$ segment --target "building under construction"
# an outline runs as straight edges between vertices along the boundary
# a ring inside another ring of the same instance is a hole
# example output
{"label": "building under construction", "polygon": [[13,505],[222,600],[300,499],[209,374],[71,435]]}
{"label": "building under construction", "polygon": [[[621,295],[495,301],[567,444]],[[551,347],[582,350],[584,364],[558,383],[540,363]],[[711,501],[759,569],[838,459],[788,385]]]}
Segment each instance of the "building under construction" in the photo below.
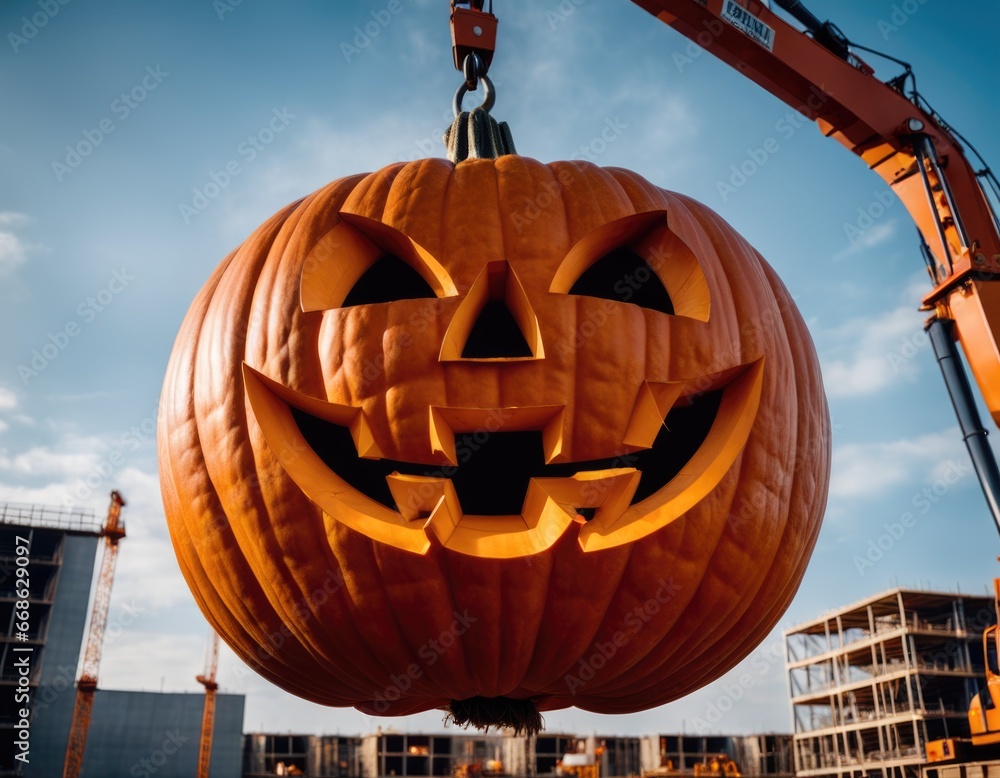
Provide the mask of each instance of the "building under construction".
{"label": "building under construction", "polygon": [[996,618],[991,597],[896,589],[833,612],[785,632],[794,732],[793,736],[796,773],[801,778],[915,778],[926,761],[926,742],[945,737],[968,737],[967,706],[985,674],[981,632]]}
{"label": "building under construction", "polygon": [[553,778],[573,774],[566,769],[566,755],[587,755],[598,768],[600,778],[628,778],[664,774],[662,767],[671,766],[667,774],[693,776],[696,766],[706,765],[721,754],[738,764],[743,777],[792,778],[791,735],[706,736],[666,735],[627,737],[544,732],[531,736],[396,732],[380,731],[362,736],[292,734],[247,734],[244,739],[244,778],[262,778],[280,775],[297,775],[315,778],[433,778],[437,776],[480,776],[484,778]]}
{"label": "building under construction", "polygon": [[[0,739],[0,775],[45,778],[62,775],[72,719],[97,551],[103,526],[92,511],[0,503],[0,668],[0,725],[8,734]],[[98,690],[95,695],[81,774],[92,776],[145,775],[189,777],[196,775],[205,695]],[[239,778],[241,772],[240,752],[244,699],[242,695],[218,695],[212,751],[212,778]],[[21,673],[16,661],[25,655],[14,649],[29,648],[30,756],[28,763],[17,760],[16,731],[20,730],[19,704],[15,698]],[[28,601],[30,617],[26,640],[20,639],[15,612],[18,558],[25,557],[30,585]],[[110,619],[124,627],[127,616],[114,612]]]}
{"label": "building under construction", "polygon": [[644,773],[667,772],[673,771],[691,774],[697,766],[709,764],[713,758],[722,755],[733,762],[744,776],[770,776],[789,778],[795,773],[792,751],[792,739],[790,735],[770,733],[753,735],[713,735],[667,734],[641,738],[641,766]]}

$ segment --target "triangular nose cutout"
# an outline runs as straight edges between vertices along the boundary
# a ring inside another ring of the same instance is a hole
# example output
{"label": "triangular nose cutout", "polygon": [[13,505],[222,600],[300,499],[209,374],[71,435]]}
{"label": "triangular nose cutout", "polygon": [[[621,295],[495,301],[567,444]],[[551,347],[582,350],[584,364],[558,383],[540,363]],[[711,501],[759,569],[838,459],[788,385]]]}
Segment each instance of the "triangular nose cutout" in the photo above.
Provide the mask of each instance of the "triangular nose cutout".
{"label": "triangular nose cutout", "polygon": [[506,361],[544,358],[537,319],[520,282],[506,261],[489,262],[473,284],[449,325],[439,357],[443,361]]}
{"label": "triangular nose cutout", "polygon": [[518,324],[504,300],[487,300],[472,328],[461,355],[463,359],[503,359],[533,357],[532,352]]}

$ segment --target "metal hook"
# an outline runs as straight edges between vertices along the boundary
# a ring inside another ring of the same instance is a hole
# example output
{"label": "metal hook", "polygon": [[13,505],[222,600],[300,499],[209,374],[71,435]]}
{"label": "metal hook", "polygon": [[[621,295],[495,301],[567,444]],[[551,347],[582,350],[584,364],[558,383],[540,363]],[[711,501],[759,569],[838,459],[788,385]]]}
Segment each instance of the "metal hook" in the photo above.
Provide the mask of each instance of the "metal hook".
{"label": "metal hook", "polygon": [[[485,93],[484,101],[480,107],[488,113],[494,106],[496,97],[493,85],[488,76],[482,75],[479,80],[483,85]],[[465,96],[470,90],[467,84],[463,82],[458,89],[455,95],[453,105],[454,116],[457,117],[463,112],[462,103]]]}
{"label": "metal hook", "polygon": [[469,90],[475,91],[478,86],[479,79],[487,74],[488,68],[482,58],[476,53],[472,51],[465,59],[463,63],[463,73],[466,84]]}

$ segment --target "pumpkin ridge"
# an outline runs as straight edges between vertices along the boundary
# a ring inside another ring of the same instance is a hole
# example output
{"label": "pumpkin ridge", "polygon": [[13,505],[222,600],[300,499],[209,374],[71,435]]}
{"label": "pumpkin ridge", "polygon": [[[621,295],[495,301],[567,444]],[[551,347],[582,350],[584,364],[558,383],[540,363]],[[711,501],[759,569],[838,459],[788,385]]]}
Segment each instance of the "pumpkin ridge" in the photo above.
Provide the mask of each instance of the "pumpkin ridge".
{"label": "pumpkin ridge", "polygon": [[[704,568],[691,596],[678,615],[674,625],[670,627],[671,632],[679,622],[688,622],[692,614],[697,615],[694,609],[705,586],[708,573],[715,569],[714,561],[726,529],[724,523],[707,558],[710,560]],[[703,634],[699,629],[703,621],[697,621],[686,630],[689,634],[696,636],[684,643],[675,643],[667,646],[667,650],[652,660],[657,670],[668,664],[673,668],[678,652],[708,644],[703,639]],[[736,473],[733,483],[732,492],[734,501],[739,491],[739,485],[743,482],[744,468],[746,464],[746,456],[741,452],[731,471]],[[636,681],[629,677],[620,680],[618,684],[609,684],[610,690],[618,694],[635,693]],[[632,675],[630,671],[635,667],[646,666],[646,660],[655,652],[659,652],[665,641],[661,641],[655,644],[641,657],[627,668],[624,674]],[[694,525],[689,517],[684,517],[685,531],[699,532],[699,528],[692,526],[688,529],[688,525]],[[727,613],[718,618],[719,623],[725,623]],[[592,692],[596,696],[602,689],[598,687]],[[730,501],[728,515],[732,513],[732,503]],[[649,672],[643,672],[644,678],[650,678]],[[658,531],[661,533],[667,528],[663,528]]]}
{"label": "pumpkin ridge", "polygon": [[[295,266],[297,276],[299,270],[295,259],[289,259],[298,224],[307,214],[309,206],[328,200],[336,211],[336,203],[350,193],[350,178],[345,184],[325,187],[299,202],[301,207],[288,214],[280,229],[268,246],[263,267],[257,275],[257,281],[248,295],[250,308],[259,310],[263,298],[268,309],[261,314],[263,328],[281,306],[259,292],[269,278],[277,275],[277,269],[290,262]],[[316,664],[342,666],[345,655],[343,647],[345,642],[343,634],[324,648],[316,642],[317,625],[322,623],[321,615],[315,614],[315,623],[307,623],[299,628],[297,620],[282,612],[281,621],[288,625],[294,639]],[[284,571],[284,577],[292,587],[293,598],[284,593],[272,594],[281,602],[306,602],[310,604],[309,612],[314,613],[317,609],[307,584],[303,584],[292,568],[286,565],[276,572]],[[362,693],[364,687],[363,677],[374,678],[371,667],[365,668],[356,666],[339,674],[346,679],[342,683]],[[322,513],[310,504],[310,525],[314,527],[315,541],[311,546],[321,548],[329,541],[323,525]],[[279,554],[269,556],[272,566],[286,555],[281,541],[271,532],[272,541],[282,550]],[[272,506],[262,502],[262,515],[270,516]],[[245,426],[250,423],[244,407],[240,420]],[[258,546],[256,542],[249,548],[255,558]],[[254,359],[248,349],[244,349],[244,359]],[[376,670],[380,673],[388,672],[380,665]],[[334,568],[339,570],[342,566],[334,560]],[[253,539],[257,541],[266,536],[262,534]],[[294,369],[295,365],[289,365],[289,375]]]}
{"label": "pumpkin ridge", "polygon": [[[594,609],[601,613],[600,620],[591,630],[588,637],[579,641],[587,655],[592,651],[596,638],[617,594],[617,588],[629,566],[632,554],[633,544],[593,553],[605,555],[614,567],[614,588],[607,587],[603,607]],[[568,659],[559,653],[554,657],[549,657],[547,667],[536,669],[533,655],[532,670],[525,674],[537,676],[535,682],[542,691],[543,697],[558,696],[562,687],[580,659],[571,655]],[[576,538],[566,535],[555,552],[556,560],[561,555],[565,557],[577,552],[578,546]],[[558,622],[560,605],[554,601],[556,593],[550,590],[546,598],[545,614],[555,613],[555,618],[548,620]]]}
{"label": "pumpkin ridge", "polygon": [[[373,635],[362,624],[362,614],[366,611],[358,602],[357,591],[365,586],[356,582],[345,572],[341,589],[344,593],[345,606],[341,612],[341,623],[346,622],[358,636],[359,651],[348,656],[346,664],[349,670],[361,673],[360,662],[368,662],[375,669],[364,673],[367,683],[362,682],[359,696],[362,702],[370,702],[375,705],[387,699],[385,692],[394,687],[391,678],[397,657],[388,656],[383,650],[383,646],[395,640],[394,645],[405,644],[405,649],[398,654],[413,653],[408,643],[400,640],[403,630],[395,616],[395,612],[383,584],[380,613],[390,619],[395,635],[388,638],[383,635]],[[373,561],[378,566],[377,556],[374,551],[374,541],[346,527],[341,532],[350,534],[350,556],[360,560],[364,550],[364,561]],[[345,569],[344,560],[338,558],[341,569]]]}
{"label": "pumpkin ridge", "polygon": [[[724,633],[728,628],[726,624],[732,622],[733,610],[720,615],[713,630],[706,633],[702,626],[694,625],[700,637],[698,646],[690,645],[686,647],[675,646],[673,651],[665,657],[664,661],[679,662],[682,666],[694,651],[700,652],[702,644],[706,646],[712,646],[724,640]],[[780,542],[773,545],[773,551],[768,560],[761,560],[761,569],[765,571],[757,580],[757,586],[753,589],[756,593],[765,585],[770,562],[782,546]],[[782,346],[789,347],[786,331],[776,331],[768,330],[768,340],[779,339]],[[744,597],[744,611],[734,620],[737,621],[753,610],[753,604],[757,601],[755,595]],[[746,477],[747,457],[745,451],[740,456],[737,485]],[[787,434],[799,435],[798,424],[797,416],[786,425]],[[719,547],[723,542],[728,531],[725,524],[717,540],[716,546],[712,553],[712,559],[719,551]],[[787,530],[792,524],[791,517],[784,511],[784,519],[781,531],[783,540]],[[761,448],[760,456],[772,457],[773,453],[767,445],[760,444]],[[770,291],[774,292],[773,300],[774,308],[780,310],[783,306],[777,298],[777,291],[768,286]],[[763,269],[768,267],[761,257],[754,252],[755,258]],[[774,397],[776,392],[785,395],[784,391],[774,387],[767,395]],[[746,445],[751,446],[760,436],[752,434]],[[792,393],[797,391],[794,380],[790,380]],[[799,408],[798,402],[788,404],[788,407]],[[729,504],[729,515],[733,515],[733,503]],[[738,607],[739,602],[732,602],[732,608]],[[737,489],[733,494],[734,500],[738,494]],[[773,369],[771,383],[775,380]],[[787,489],[791,493],[791,483]]]}
{"label": "pumpkin ridge", "polygon": [[[727,655],[738,655],[745,650],[749,653],[758,642],[758,635],[770,633],[780,616],[775,618],[767,627],[767,621],[754,623],[758,624],[751,636],[740,644],[732,646]],[[782,611],[787,606],[798,587],[800,580],[787,580],[776,595],[768,600],[783,603]],[[797,344],[786,338],[790,348],[795,354],[795,361],[805,363],[796,367],[797,374],[800,378],[804,375],[812,375],[808,368],[808,360],[798,351]],[[797,530],[797,525],[787,519],[783,528],[781,541],[778,547],[783,547],[786,543],[789,534]],[[764,577],[756,591],[755,600],[759,598],[759,591],[770,588],[773,581],[773,569]],[[792,480],[788,491],[794,494],[797,481],[802,477],[801,468],[794,467],[791,474]],[[783,318],[796,313],[790,305],[782,305],[778,303],[778,310]],[[763,268],[770,283],[778,279],[771,267],[762,261]],[[798,436],[803,426],[799,417],[802,413],[801,406],[797,402],[794,407],[800,408],[800,412],[796,419],[795,431]],[[710,682],[723,673],[714,676],[706,675],[700,676],[696,683],[699,685]],[[780,290],[790,302],[789,295],[782,284],[775,289],[776,295]],[[801,391],[797,381],[792,381],[794,392]],[[818,527],[813,533],[812,542],[809,546],[810,550],[818,534]],[[741,621],[747,618],[749,610],[741,616]],[[631,690],[636,694],[642,690]]]}
{"label": "pumpkin ridge", "polygon": [[[754,595],[750,597],[748,589],[726,584],[727,589],[739,591],[745,595],[743,602],[731,602],[732,611],[711,614],[715,624],[706,632],[704,617],[692,625],[685,625],[698,636],[697,641],[690,641],[685,645],[675,645],[656,666],[662,667],[668,663],[677,672],[682,674],[692,658],[697,659],[705,648],[722,645],[720,656],[724,659],[717,664],[724,666],[729,664],[725,659],[731,656],[739,656],[738,662],[744,657],[739,655],[743,646],[726,645],[727,634],[733,623],[739,623],[752,609],[756,601],[755,597],[766,582],[768,575],[766,570],[761,575],[754,590]],[[650,684],[648,675],[642,678],[630,679],[628,684],[607,690],[621,696],[648,692],[656,688],[656,684]],[[712,556],[713,560],[719,550],[728,531],[724,524]],[[738,484],[743,478],[746,458],[741,456]],[[675,689],[673,693],[664,696],[674,699],[684,693]],[[743,605],[743,611],[734,617],[735,609]],[[690,689],[699,688],[704,683],[699,683]],[[731,502],[729,515],[733,515]],[[692,601],[698,597],[697,590]],[[758,641],[751,641],[753,647]],[[789,524],[786,516],[785,527]]]}
{"label": "pumpkin ridge", "polygon": [[[524,678],[531,670],[534,665],[536,652],[539,640],[545,620],[548,601],[546,596],[546,602],[538,611],[538,615],[530,641],[530,648],[522,648],[521,654],[528,658],[520,660],[521,671],[518,676],[519,680],[512,685],[506,683],[503,693],[499,696],[508,697],[515,694]],[[529,558],[532,566],[544,559],[546,564],[544,591],[548,591],[554,565],[554,549],[551,547]],[[504,641],[505,647],[508,641]]]}
{"label": "pumpkin ridge", "polygon": [[[452,554],[454,553],[435,546],[433,553],[437,554],[440,560],[438,567],[444,579],[444,588],[449,597],[448,612],[453,612],[459,610],[460,604],[456,591]],[[460,646],[461,650],[462,664],[463,669],[469,667],[470,657],[466,650],[466,646],[463,641]],[[471,661],[476,661],[476,657],[471,657]],[[436,544],[436,540],[431,542]]]}
{"label": "pumpkin ridge", "polygon": [[[192,433],[196,442],[200,448],[201,436],[195,410],[194,373],[198,355],[201,349],[202,333],[201,327],[197,326],[197,330],[192,337],[193,343],[184,351],[191,366],[189,382],[184,381],[182,376],[174,375],[169,385],[171,393],[179,391],[186,404],[186,414],[193,429]],[[234,250],[213,275],[204,295],[201,309],[196,312],[193,308],[182,327],[200,325],[211,306],[212,299],[218,291],[219,283],[224,275],[228,272],[237,254]],[[214,587],[217,597],[216,602],[225,609],[231,617],[239,619],[237,612],[242,611],[247,600],[245,594],[231,593],[234,600],[228,600],[222,597],[218,585]],[[193,553],[190,560],[209,578],[201,559],[201,554],[191,539],[204,536],[199,527],[195,531],[186,533],[186,537],[191,546]],[[172,490],[179,500],[181,498],[177,486],[176,472],[174,467],[175,461],[171,457],[169,463],[170,467],[169,471],[173,484]],[[282,662],[286,669],[285,675],[295,678],[299,675],[297,669],[292,665]],[[250,577],[241,579],[246,586],[252,580],[256,585],[252,590],[264,593],[258,583]],[[188,511],[183,511],[181,521],[185,526],[189,526],[189,519],[194,518]],[[213,494],[210,500],[219,510],[212,513],[222,514],[221,506]],[[214,616],[216,610],[210,609],[213,616],[210,620],[216,625],[225,622]],[[246,621],[257,625],[259,615],[267,615],[259,613]],[[160,440],[169,448],[173,448],[170,440],[161,436]],[[202,588],[198,587],[199,601],[204,603]],[[187,570],[190,576],[193,568],[182,564],[182,570]],[[273,617],[280,618],[273,608],[267,607]],[[233,545],[239,548],[238,542],[231,530]],[[266,641],[264,633],[260,633],[257,642]],[[231,637],[230,630],[222,629],[223,634]],[[230,601],[235,601],[237,606],[235,613]],[[171,536],[176,535],[175,528],[171,525]],[[281,678],[281,674],[269,673],[273,677]],[[170,363],[176,364],[173,354]],[[308,684],[298,688],[309,689]],[[252,602],[257,602],[256,598],[251,598]],[[175,549],[178,541],[174,539]]]}

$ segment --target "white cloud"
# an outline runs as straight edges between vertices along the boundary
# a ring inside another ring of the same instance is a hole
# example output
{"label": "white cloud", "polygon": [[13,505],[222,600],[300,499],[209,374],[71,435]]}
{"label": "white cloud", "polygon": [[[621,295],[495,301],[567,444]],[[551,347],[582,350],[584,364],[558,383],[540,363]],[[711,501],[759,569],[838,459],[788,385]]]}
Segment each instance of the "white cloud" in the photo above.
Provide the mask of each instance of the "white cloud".
{"label": "white cloud", "polygon": [[876,224],[864,231],[852,241],[848,247],[834,255],[833,262],[839,262],[886,243],[894,237],[896,232],[896,222],[892,221]]}
{"label": "white cloud", "polygon": [[908,303],[876,316],[852,319],[839,328],[826,334],[826,339],[836,344],[820,354],[827,394],[832,398],[865,396],[879,392],[901,379],[912,380],[918,373],[920,361],[913,358],[931,347],[923,328],[922,316],[914,304]]}
{"label": "white cloud", "polygon": [[26,215],[14,212],[0,212],[0,226],[8,226],[12,227],[21,226],[27,223],[28,220]]}
{"label": "white cloud", "polygon": [[912,438],[883,442],[846,444],[834,448],[830,493],[833,498],[860,500],[885,494],[889,490],[905,484],[912,484],[914,489],[935,481],[956,470],[964,475],[971,471],[960,434],[955,428]]}
{"label": "white cloud", "polygon": [[[10,229],[0,229],[0,277],[12,271],[25,262],[31,247],[22,242],[20,238]],[[0,212],[0,228],[15,228],[21,226],[27,222],[27,217],[23,214],[12,212]]]}
{"label": "white cloud", "polygon": [[[106,645],[102,653],[101,684],[104,688],[160,691],[161,685],[164,691],[193,691],[199,688],[194,677],[203,670],[205,637],[200,637],[196,634],[164,634],[144,631],[138,628],[147,615],[140,612],[136,628],[124,629],[120,636]],[[109,625],[113,624],[115,610],[113,605],[109,615]]]}
{"label": "white cloud", "polygon": [[173,549],[160,500],[158,476],[130,466],[115,475],[106,488],[118,488],[127,502],[123,512],[127,534],[121,545],[116,573],[116,587],[125,595],[136,598],[150,608],[162,608],[188,604],[195,610],[193,598],[181,574]]}
{"label": "white cloud", "polygon": [[5,452],[0,452],[0,471],[6,471],[21,476],[55,476],[67,478],[78,477],[94,469],[98,461],[97,452],[84,450],[66,451],[54,449],[47,446],[37,446],[11,456]]}
{"label": "white cloud", "polygon": [[8,388],[0,385],[0,411],[12,410],[17,407],[18,403],[16,394]]}

